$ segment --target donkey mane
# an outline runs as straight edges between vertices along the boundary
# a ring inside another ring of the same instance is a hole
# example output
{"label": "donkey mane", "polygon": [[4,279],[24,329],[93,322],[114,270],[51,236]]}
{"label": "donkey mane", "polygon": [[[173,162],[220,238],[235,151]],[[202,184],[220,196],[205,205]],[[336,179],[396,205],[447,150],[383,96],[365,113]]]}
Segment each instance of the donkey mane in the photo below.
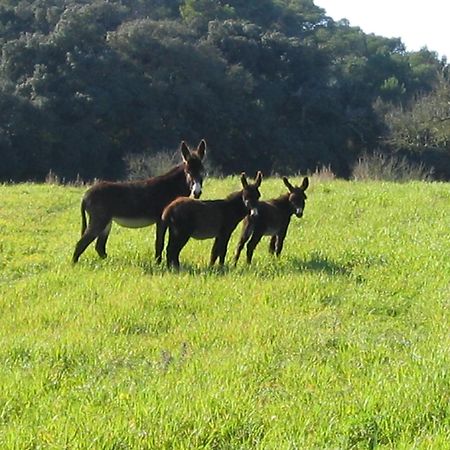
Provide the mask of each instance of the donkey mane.
{"label": "donkey mane", "polygon": [[274,205],[274,206],[281,207],[285,205],[288,206],[289,204],[289,199],[290,193],[285,193],[276,198],[269,200],[266,201],[266,203],[270,203]]}
{"label": "donkey mane", "polygon": [[184,165],[185,164],[181,163],[173,167],[167,172],[163,174],[147,178],[148,179],[142,180],[137,180],[137,183],[142,182],[146,184],[151,184],[168,179],[170,179],[179,174],[184,173]]}
{"label": "donkey mane", "polygon": [[184,171],[184,163],[180,163],[174,166],[165,173],[154,177],[153,178],[161,179],[168,178],[172,176],[178,172],[180,172]]}
{"label": "donkey mane", "polygon": [[228,195],[224,200],[228,202],[240,199],[240,198],[242,195],[242,190],[234,192],[233,192]]}

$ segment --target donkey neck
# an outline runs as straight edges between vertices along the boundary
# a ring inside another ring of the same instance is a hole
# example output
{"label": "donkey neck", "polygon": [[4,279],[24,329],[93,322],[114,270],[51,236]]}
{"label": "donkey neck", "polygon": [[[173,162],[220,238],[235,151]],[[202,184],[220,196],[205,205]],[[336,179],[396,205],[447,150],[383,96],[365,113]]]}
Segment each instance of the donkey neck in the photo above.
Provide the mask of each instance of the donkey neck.
{"label": "donkey neck", "polygon": [[184,164],[182,163],[176,166],[175,166],[165,173],[164,174],[149,178],[144,181],[148,184],[158,183],[156,182],[160,181],[174,181],[179,182],[184,179],[187,179],[184,170]]}
{"label": "donkey neck", "polygon": [[278,208],[283,211],[290,216],[293,214],[293,210],[289,201],[289,197],[290,195],[291,194],[287,193],[269,201],[271,203]]}
{"label": "donkey neck", "polygon": [[144,181],[143,202],[146,206],[148,213],[153,215],[158,220],[165,206],[178,197],[188,197],[190,194],[190,189],[186,177],[183,164],[180,165],[175,167],[165,174],[152,178],[150,178]]}
{"label": "donkey neck", "polygon": [[164,183],[165,189],[168,195],[177,197],[180,196],[189,196],[190,191],[186,176],[184,169],[184,164],[182,163],[170,169],[167,173],[158,176],[147,179],[145,182],[148,186],[151,186],[159,184]]}
{"label": "donkey neck", "polygon": [[224,205],[228,213],[232,214],[241,219],[248,213],[248,211],[244,204],[242,197],[243,191],[234,192],[227,197],[224,201]]}

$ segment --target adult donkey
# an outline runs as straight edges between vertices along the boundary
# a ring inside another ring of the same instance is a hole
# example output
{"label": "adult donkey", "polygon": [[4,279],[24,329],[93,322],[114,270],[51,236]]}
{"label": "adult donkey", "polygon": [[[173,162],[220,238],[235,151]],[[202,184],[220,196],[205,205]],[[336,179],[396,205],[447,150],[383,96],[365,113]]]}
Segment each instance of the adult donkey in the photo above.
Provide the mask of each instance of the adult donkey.
{"label": "adult donkey", "polygon": [[[162,210],[177,197],[193,195],[196,199],[201,196],[204,169],[202,161],[206,152],[206,143],[203,139],[196,149],[191,151],[184,142],[181,142],[181,151],[183,162],[163,175],[139,181],[123,182],[109,182],[105,181],[97,183],[84,194],[81,204],[82,228],[81,232],[82,236],[76,245],[72,260],[75,264],[81,255],[92,242],[97,239],[95,248],[100,258],[106,258],[106,244],[113,221],[124,227],[137,228],[148,226],[156,222],[159,227]],[[158,262],[161,257],[157,249],[156,256]],[[89,225],[86,219],[86,211],[89,216]]]}

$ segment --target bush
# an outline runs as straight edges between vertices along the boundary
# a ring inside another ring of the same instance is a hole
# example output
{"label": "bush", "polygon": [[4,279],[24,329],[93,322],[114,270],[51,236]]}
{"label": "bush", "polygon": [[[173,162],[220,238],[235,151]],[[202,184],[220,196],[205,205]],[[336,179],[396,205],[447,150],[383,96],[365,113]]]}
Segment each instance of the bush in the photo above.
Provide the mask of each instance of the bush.
{"label": "bush", "polygon": [[428,181],[433,179],[433,174],[434,170],[426,168],[423,163],[412,163],[405,157],[400,158],[393,155],[389,156],[382,153],[373,153],[372,155],[365,154],[359,158],[352,168],[352,179],[357,180],[379,180],[400,182],[404,182],[414,180]]}
{"label": "bush", "polygon": [[163,174],[175,165],[179,163],[179,152],[174,153],[166,151],[162,151],[152,155],[140,154],[127,154],[124,159],[126,166],[126,173],[129,180],[143,179]]}

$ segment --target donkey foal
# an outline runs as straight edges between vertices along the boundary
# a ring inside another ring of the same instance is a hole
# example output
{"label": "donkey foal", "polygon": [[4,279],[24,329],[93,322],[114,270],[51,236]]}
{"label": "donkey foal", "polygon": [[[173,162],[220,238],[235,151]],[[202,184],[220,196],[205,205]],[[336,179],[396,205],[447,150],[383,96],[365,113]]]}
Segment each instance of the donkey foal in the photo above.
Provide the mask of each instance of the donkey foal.
{"label": "donkey foal", "polygon": [[247,245],[247,263],[251,263],[254,250],[264,235],[271,236],[269,251],[272,254],[280,255],[290,222],[293,213],[300,218],[303,214],[306,197],[305,192],[309,184],[309,179],[305,177],[300,187],[293,187],[286,177],[283,177],[283,181],[289,192],[275,199],[259,202],[258,209],[258,215],[254,216],[247,216],[244,221],[241,236],[236,251],[233,264],[237,264],[240,254],[246,242],[250,239]]}
{"label": "donkey foal", "polygon": [[163,231],[158,237],[160,241],[157,246],[163,247],[165,230],[169,227],[169,239],[167,247],[167,264],[178,269],[180,264],[179,259],[179,254],[190,238],[201,239],[215,238],[210,257],[210,265],[214,265],[218,258],[220,265],[224,264],[228,243],[232,233],[240,221],[249,213],[253,216],[258,214],[257,207],[260,196],[259,187],[262,180],[262,173],[258,172],[254,184],[249,184],[244,173],[241,176],[242,190],[231,194],[225,199],[203,201],[186,198],[178,198],[166,207],[162,215],[162,227]]}

